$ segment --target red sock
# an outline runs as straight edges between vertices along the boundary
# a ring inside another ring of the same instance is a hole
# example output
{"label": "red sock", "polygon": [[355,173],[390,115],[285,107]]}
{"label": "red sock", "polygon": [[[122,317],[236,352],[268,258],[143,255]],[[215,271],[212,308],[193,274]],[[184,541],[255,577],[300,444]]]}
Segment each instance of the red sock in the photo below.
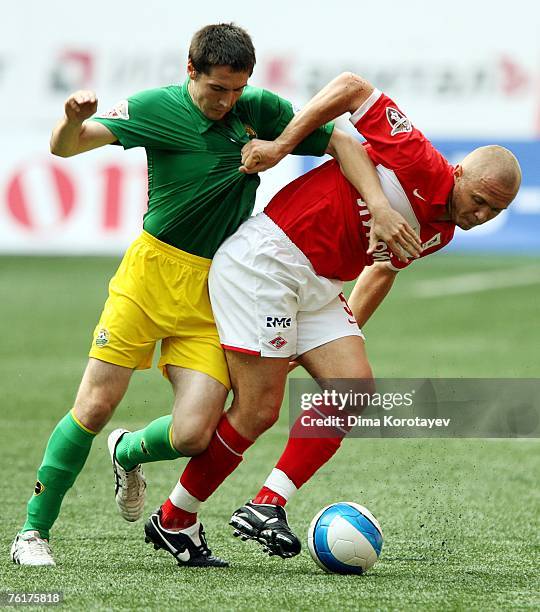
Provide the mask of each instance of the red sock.
{"label": "red sock", "polygon": [[206,450],[199,455],[190,459],[180,479],[181,485],[193,496],[201,501],[205,501],[236,468],[242,460],[244,451],[252,445],[253,441],[249,440],[238,433],[229,422],[227,416],[223,415],[211,440]]}
{"label": "red sock", "polygon": [[[294,486],[290,487],[289,496],[311,478],[319,468],[323,465],[335,454],[342,442],[343,437],[325,438],[296,438],[290,437],[286,447],[275,468],[285,474]],[[264,485],[253,500],[254,503],[285,506],[288,499],[272,488],[272,475],[270,475]]]}
{"label": "red sock", "polygon": [[336,452],[340,446],[343,438],[289,438],[287,445],[276,466],[276,468],[284,472],[298,489],[313,476]]}
{"label": "red sock", "polygon": [[302,425],[302,417],[317,418],[332,416],[342,418],[342,414],[334,407],[329,405],[306,411],[294,424],[286,447],[274,469],[257,495],[253,500],[254,503],[264,503],[285,506],[289,498],[323,465],[336,453],[349,428],[336,423],[319,427],[309,427]]}
{"label": "red sock", "polygon": [[168,498],[161,507],[161,517],[160,521],[162,526],[166,529],[171,530],[178,530],[185,529],[194,524],[197,520],[197,513],[188,512],[175,506]]}
{"label": "red sock", "polygon": [[[315,428],[302,426],[302,417],[317,418],[327,416],[342,417],[343,413],[339,411],[333,406],[326,405],[315,410],[312,408],[304,412],[293,425],[286,448],[275,467],[286,475],[298,489],[306,482],[336,453],[348,431],[349,427],[328,425]],[[274,492],[269,488],[269,493],[265,492],[263,487],[257,498],[262,494],[270,495]]]}
{"label": "red sock", "polygon": [[198,456],[191,458],[181,476],[179,484],[171,495],[175,495],[175,490],[180,489],[174,498],[176,503],[169,498],[161,507],[161,525],[167,529],[184,529],[194,524],[197,519],[197,513],[187,509],[196,507],[210,496],[226,478],[242,461],[242,454],[253,442],[240,435],[229,422],[227,416],[223,415],[206,450]]}
{"label": "red sock", "polygon": [[287,499],[264,485],[257,495],[252,501],[257,504],[270,504],[274,505],[285,506],[287,502]]}

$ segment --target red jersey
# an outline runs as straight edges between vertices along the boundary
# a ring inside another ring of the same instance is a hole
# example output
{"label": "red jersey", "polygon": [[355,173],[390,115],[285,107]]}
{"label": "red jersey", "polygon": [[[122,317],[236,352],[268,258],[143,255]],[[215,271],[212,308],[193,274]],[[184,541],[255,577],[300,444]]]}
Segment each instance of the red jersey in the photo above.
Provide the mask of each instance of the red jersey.
{"label": "red jersey", "polygon": [[[453,168],[389,98],[375,89],[371,95],[349,119],[366,139],[366,149],[377,170],[383,190],[392,207],[401,214],[420,238],[422,245],[422,256],[436,252],[453,238],[455,226],[451,221],[439,221],[446,213],[446,203],[453,187]],[[356,278],[364,267],[378,261],[388,261],[397,271],[409,265],[401,262],[392,254],[385,243],[380,241],[373,256],[367,254],[371,216],[361,196],[342,174],[338,162],[331,160],[293,181],[276,194],[264,211],[289,237],[309,259],[318,275],[347,281]]]}

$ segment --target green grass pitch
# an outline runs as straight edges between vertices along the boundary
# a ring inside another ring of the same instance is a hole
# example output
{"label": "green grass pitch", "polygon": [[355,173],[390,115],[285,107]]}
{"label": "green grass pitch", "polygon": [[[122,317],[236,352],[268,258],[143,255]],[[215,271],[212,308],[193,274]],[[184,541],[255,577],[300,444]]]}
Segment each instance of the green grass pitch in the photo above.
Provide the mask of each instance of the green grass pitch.
{"label": "green grass pitch", "polygon": [[[386,538],[380,561],[363,577],[326,575],[315,566],[305,548],[301,555],[288,561],[266,557],[256,545],[235,540],[227,523],[231,512],[256,492],[282,450],[287,434],[287,412],[284,408],[281,421],[246,454],[245,461],[208,502],[202,516],[212,550],[231,561],[230,569],[180,569],[169,555],[144,544],[141,523],[127,524],[118,516],[113,498],[113,482],[104,434],[98,437],[83,473],[67,496],[51,542],[59,566],[55,568],[16,568],[8,558],[10,544],[24,517],[25,503],[33,489],[37,467],[51,428],[71,406],[85,363],[89,340],[117,260],[106,258],[4,258],[0,258],[0,317],[2,328],[0,347],[2,515],[1,527],[0,591],[64,591],[64,609],[121,610],[491,610],[538,609],[540,444],[533,440],[350,440],[289,505],[290,523],[304,539],[311,517],[325,504],[348,499],[365,505],[379,518]],[[525,284],[447,297],[417,297],[417,282],[473,272],[487,274],[533,266],[540,268],[539,259],[441,255],[414,264],[414,269],[402,273],[392,294],[366,328],[370,358],[377,376],[414,377],[538,377],[540,363],[539,284]],[[137,428],[170,410],[171,391],[156,369],[135,375],[131,388],[105,433],[118,426]],[[185,462],[147,465],[149,512],[166,498]]]}

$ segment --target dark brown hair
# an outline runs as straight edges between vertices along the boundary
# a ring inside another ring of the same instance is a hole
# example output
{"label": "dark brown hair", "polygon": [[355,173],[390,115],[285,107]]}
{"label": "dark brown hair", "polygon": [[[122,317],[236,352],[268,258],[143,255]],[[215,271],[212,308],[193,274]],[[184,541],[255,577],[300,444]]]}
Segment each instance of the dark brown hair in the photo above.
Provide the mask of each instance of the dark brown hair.
{"label": "dark brown hair", "polygon": [[243,29],[233,23],[223,23],[221,24],[207,25],[195,33],[191,41],[188,57],[196,71],[209,75],[212,66],[229,66],[235,72],[248,72],[251,76],[256,60],[254,46],[248,33]]}

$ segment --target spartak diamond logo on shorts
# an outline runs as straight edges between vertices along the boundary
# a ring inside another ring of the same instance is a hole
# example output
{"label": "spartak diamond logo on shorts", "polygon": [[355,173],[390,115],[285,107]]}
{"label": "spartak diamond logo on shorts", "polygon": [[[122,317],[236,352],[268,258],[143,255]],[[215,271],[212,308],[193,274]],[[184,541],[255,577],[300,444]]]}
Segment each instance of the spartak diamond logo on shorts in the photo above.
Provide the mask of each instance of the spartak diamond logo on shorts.
{"label": "spartak diamond logo on shorts", "polygon": [[392,129],[391,132],[391,136],[394,136],[400,133],[412,132],[412,125],[409,119],[402,113],[398,110],[392,107],[386,107],[386,113],[387,119]]}
{"label": "spartak diamond logo on shorts", "polygon": [[269,341],[269,344],[273,346],[277,349],[279,350],[280,349],[288,343],[284,338],[278,335],[273,339]]}
{"label": "spartak diamond logo on shorts", "polygon": [[101,328],[98,333],[96,337],[95,343],[98,347],[102,347],[109,343],[109,333],[107,329],[105,328]]}

